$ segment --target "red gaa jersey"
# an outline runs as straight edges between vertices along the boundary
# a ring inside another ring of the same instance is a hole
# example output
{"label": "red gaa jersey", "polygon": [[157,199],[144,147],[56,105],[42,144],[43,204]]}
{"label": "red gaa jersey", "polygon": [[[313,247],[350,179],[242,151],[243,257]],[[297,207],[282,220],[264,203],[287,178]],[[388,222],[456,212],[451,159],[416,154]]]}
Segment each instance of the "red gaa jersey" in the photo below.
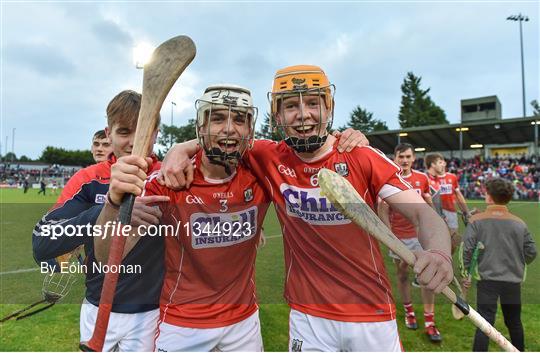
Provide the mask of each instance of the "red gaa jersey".
{"label": "red gaa jersey", "polygon": [[438,181],[440,186],[440,190],[442,206],[442,209],[448,211],[452,212],[456,212],[455,203],[456,199],[455,194],[455,190],[459,190],[458,180],[455,174],[450,173],[446,173],[445,175],[438,177]]}
{"label": "red gaa jersey", "polygon": [[274,203],[282,229],[286,267],[285,296],[291,308],[307,314],[334,320],[354,322],[368,322],[387,321],[395,318],[395,310],[390,285],[377,241],[339,212],[321,192],[317,178],[318,170],[325,168],[335,171],[349,180],[372,209],[379,195],[383,199],[410,187],[400,176],[400,168],[378,151],[370,147],[358,147],[349,153],[337,153],[335,145],[318,159],[303,160],[283,142],[279,143],[265,140],[255,141],[254,147],[246,156],[253,172],[264,184]]}
{"label": "red gaa jersey", "polygon": [[260,236],[260,230],[270,201],[253,175],[241,163],[233,175],[226,179],[217,180],[205,178],[199,169],[202,152],[196,155],[196,166],[193,183],[190,189],[176,192],[158,184],[152,175],[146,184],[145,195],[168,195],[171,199],[170,204],[161,207],[163,212],[162,224],[174,226],[173,230],[169,230],[165,239],[165,276],[160,302],[161,320],[169,324],[185,327],[200,328],[224,327],[244,320],[257,310],[254,269],[257,247]]}
{"label": "red gaa jersey", "polygon": [[[400,239],[405,239],[417,237],[417,233],[413,224],[406,218],[398,212],[394,211],[390,207],[389,213],[389,217],[392,228],[392,232]],[[416,191],[422,196],[430,193],[429,181],[426,175],[418,171],[411,169],[411,173],[407,176],[402,176],[402,178],[408,182],[412,187]]]}

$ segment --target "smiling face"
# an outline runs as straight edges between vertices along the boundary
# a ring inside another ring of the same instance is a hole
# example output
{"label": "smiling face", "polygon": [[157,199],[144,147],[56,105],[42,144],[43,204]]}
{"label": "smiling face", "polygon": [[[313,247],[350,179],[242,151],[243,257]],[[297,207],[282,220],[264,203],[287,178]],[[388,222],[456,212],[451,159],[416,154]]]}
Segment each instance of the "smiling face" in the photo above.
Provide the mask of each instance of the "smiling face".
{"label": "smiling face", "polygon": [[332,125],[335,87],[329,81],[325,73],[320,67],[313,65],[295,65],[278,70],[275,74],[271,93],[269,91],[270,106],[272,117],[271,122],[275,124],[285,143],[298,153],[306,153],[310,155],[317,152],[326,142]]}
{"label": "smiling face", "polygon": [[[116,95],[109,103],[107,107],[107,116],[108,126],[105,130],[108,138],[110,139],[113,152],[117,158],[132,154],[134,138],[142,98],[141,94],[130,90],[125,90]],[[159,119],[157,119],[154,134],[152,138],[152,147],[155,142],[158,133]]]}
{"label": "smiling face", "polygon": [[118,158],[132,154],[133,144],[135,133],[135,127],[124,126],[118,123],[112,126],[111,128],[107,127],[105,130],[107,135],[110,140],[113,153]]}
{"label": "smiling face", "polygon": [[327,134],[328,120],[328,111],[324,100],[324,96],[320,95],[307,95],[297,94],[282,99],[278,105],[278,110],[276,116],[278,125],[282,127],[287,137],[295,137],[303,139],[307,139],[311,136],[323,136]]}
{"label": "smiling face", "polygon": [[221,84],[208,87],[201,98],[196,101],[197,117],[197,136],[200,144],[203,148],[206,156],[211,163],[223,165],[223,163],[236,165],[244,152],[250,147],[252,143],[257,110],[253,105],[250,90],[239,86],[230,84]]}
{"label": "smiling face", "polygon": [[204,125],[199,128],[199,135],[203,138],[205,150],[212,150],[217,148],[227,155],[242,155],[248,147],[252,133],[251,124],[253,116],[244,109],[239,110],[219,109],[208,113],[209,115]]}

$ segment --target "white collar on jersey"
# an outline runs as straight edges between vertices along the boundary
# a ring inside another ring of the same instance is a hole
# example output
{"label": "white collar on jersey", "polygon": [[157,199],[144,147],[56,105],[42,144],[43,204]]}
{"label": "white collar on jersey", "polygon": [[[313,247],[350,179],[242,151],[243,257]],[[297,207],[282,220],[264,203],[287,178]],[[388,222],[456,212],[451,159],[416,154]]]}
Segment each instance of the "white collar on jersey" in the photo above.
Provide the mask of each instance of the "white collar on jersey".
{"label": "white collar on jersey", "polygon": [[330,148],[321,155],[317,157],[309,158],[301,157],[297,152],[293,150],[293,151],[298,158],[304,162],[309,163],[311,163],[316,162],[324,158],[334,150],[333,144],[332,146],[331,144]]}
{"label": "white collar on jersey", "polygon": [[237,173],[236,168],[231,175],[226,178],[222,179],[215,179],[204,176],[204,180],[209,183],[214,184],[221,184],[226,183],[232,180],[236,174]]}

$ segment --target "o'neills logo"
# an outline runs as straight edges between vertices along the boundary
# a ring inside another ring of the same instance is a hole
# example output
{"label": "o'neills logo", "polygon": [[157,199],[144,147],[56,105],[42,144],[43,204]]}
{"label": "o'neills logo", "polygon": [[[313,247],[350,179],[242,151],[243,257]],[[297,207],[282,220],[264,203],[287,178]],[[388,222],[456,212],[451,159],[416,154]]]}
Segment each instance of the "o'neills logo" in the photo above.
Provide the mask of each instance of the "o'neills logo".
{"label": "o'neills logo", "polygon": [[320,195],[320,188],[302,188],[284,183],[280,185],[280,190],[285,200],[285,205],[287,214],[293,217],[301,218],[306,222],[310,224],[321,225],[338,225],[351,223],[351,221],[338,211],[327,198]]}

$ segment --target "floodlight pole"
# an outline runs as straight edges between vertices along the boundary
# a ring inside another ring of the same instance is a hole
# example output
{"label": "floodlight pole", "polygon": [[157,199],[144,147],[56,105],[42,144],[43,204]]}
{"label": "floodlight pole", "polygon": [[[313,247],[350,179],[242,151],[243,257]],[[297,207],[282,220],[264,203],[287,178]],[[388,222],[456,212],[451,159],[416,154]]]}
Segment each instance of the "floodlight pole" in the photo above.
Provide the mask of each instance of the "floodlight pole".
{"label": "floodlight pole", "polygon": [[7,161],[8,146],[7,148],[8,144],[8,135],[6,135],[5,138],[5,152],[4,161],[6,164],[7,166],[8,159]]}
{"label": "floodlight pole", "polygon": [[524,56],[523,43],[522,22],[525,21],[525,22],[530,21],[528,17],[523,15],[520,13],[518,16],[514,15],[507,17],[507,20],[519,22],[520,36],[521,61],[522,84],[522,99],[523,113],[523,117],[526,117],[526,107],[525,90],[524,67]]}
{"label": "floodlight pole", "polygon": [[461,127],[459,130],[459,137],[460,155],[460,164],[463,160],[463,132]]}
{"label": "floodlight pole", "polygon": [[14,148],[15,136],[15,132],[16,128],[13,128],[12,131],[12,152],[11,161],[13,164],[15,155],[14,152]]}
{"label": "floodlight pole", "polygon": [[534,121],[534,147],[535,155],[537,159],[537,163],[538,163],[539,153],[539,146],[538,148],[539,141],[538,130],[538,126],[540,123],[540,119]]}

